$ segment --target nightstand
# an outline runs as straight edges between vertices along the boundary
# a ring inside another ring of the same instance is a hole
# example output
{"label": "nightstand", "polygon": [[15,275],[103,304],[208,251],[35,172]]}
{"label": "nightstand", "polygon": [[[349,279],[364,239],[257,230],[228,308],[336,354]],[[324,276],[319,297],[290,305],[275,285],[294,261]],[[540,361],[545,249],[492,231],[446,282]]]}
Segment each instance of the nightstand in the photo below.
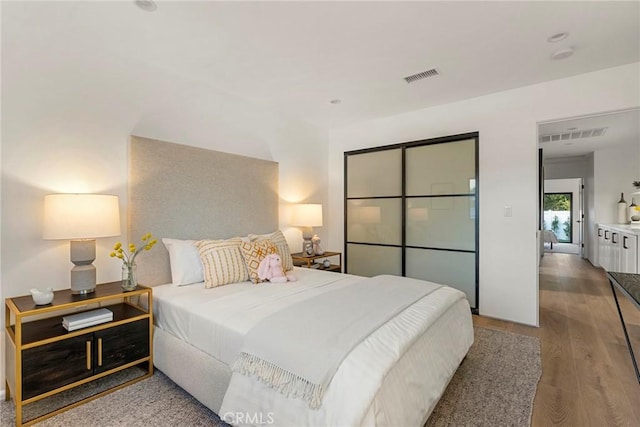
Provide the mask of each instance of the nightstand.
{"label": "nightstand", "polygon": [[[73,295],[70,289],[55,291],[52,303],[37,307],[30,295],[5,299],[6,363],[6,401],[13,397],[16,410],[16,426],[27,426],[133,383],[153,375],[152,340],[153,317],[151,288],[139,286],[134,291],[124,292],[119,281],[96,285],[95,292],[84,295]],[[92,310],[100,307],[113,311],[113,320],[108,322],[68,332],[62,325],[62,316]],[[56,403],[55,410],[48,405]]]}
{"label": "nightstand", "polygon": [[[309,256],[301,252],[292,254],[294,265],[307,268],[312,268],[327,271],[342,272],[342,256],[341,252],[337,252],[325,251],[323,255],[315,255]],[[325,259],[336,257],[339,259],[337,264],[332,263],[329,267],[325,267],[321,262]],[[318,267],[312,267],[312,265],[318,265]],[[320,260],[319,265],[315,262]]]}

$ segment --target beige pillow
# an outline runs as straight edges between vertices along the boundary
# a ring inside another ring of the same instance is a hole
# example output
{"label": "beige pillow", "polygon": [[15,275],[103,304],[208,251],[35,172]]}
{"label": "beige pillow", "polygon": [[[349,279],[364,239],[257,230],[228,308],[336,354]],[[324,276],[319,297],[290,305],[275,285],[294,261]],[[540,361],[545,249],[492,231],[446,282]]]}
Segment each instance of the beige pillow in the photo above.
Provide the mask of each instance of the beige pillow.
{"label": "beige pillow", "polygon": [[244,258],[247,270],[248,270],[249,278],[253,283],[257,283],[261,282],[258,275],[258,270],[260,262],[269,254],[276,254],[277,252],[276,248],[270,239],[263,240],[252,242],[242,242],[240,247],[242,255]]}
{"label": "beige pillow", "polygon": [[263,235],[249,234],[248,238],[252,241],[271,240],[276,248],[277,252],[280,257],[282,261],[283,270],[286,272],[287,271],[293,270],[294,266],[289,246],[285,237],[281,230],[278,230],[272,233]]}
{"label": "beige pillow", "polygon": [[241,238],[233,238],[225,240],[201,240],[194,243],[198,249],[203,267],[204,279],[206,289],[228,284],[241,282],[249,280],[249,276],[246,267],[245,262],[240,249]]}

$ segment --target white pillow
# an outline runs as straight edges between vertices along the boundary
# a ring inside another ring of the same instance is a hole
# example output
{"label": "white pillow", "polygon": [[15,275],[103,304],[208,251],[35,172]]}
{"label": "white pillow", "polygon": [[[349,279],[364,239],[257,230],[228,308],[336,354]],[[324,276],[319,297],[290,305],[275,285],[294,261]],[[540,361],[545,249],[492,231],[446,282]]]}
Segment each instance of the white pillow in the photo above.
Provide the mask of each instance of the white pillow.
{"label": "white pillow", "polygon": [[169,253],[172,279],[172,283],[177,286],[182,286],[195,283],[199,283],[204,281],[203,267],[198,249],[195,245],[195,240],[182,240],[166,238],[162,238],[162,241]]}

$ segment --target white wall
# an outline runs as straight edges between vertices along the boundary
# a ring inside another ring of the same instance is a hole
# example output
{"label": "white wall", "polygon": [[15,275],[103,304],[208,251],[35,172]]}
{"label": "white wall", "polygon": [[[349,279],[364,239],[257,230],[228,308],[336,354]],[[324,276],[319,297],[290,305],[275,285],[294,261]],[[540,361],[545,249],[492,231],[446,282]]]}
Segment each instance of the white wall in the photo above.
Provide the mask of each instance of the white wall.
{"label": "white wall", "polygon": [[302,202],[323,204],[323,221],[324,227],[313,227],[314,233],[319,235],[325,249],[329,249],[326,245],[328,235],[326,226],[331,215],[327,207],[328,197],[328,166],[327,162],[328,154],[328,135],[326,131],[299,121],[289,121],[286,125],[281,127],[276,135],[277,144],[272,144],[271,150],[273,157],[279,162],[280,174],[280,184],[279,193],[281,201],[280,210],[280,227],[287,238],[293,252],[298,252],[302,250],[302,234],[299,228],[291,227],[291,204]]}
{"label": "white wall", "polygon": [[544,193],[572,193],[572,215],[573,219],[572,228],[573,226],[572,235],[572,243],[579,244],[579,223],[575,222],[580,219],[580,192],[581,178],[569,178],[565,179],[546,179],[544,182]]}
{"label": "white wall", "polygon": [[552,159],[548,159],[544,161],[544,175],[545,179],[583,178],[586,172],[586,156],[580,156],[578,157],[572,157]]}
{"label": "white wall", "polygon": [[[321,156],[326,149],[326,133],[312,126],[279,118],[227,97],[222,103],[219,94],[199,88],[200,97],[182,105],[183,98],[166,100],[168,108],[157,110],[151,115],[105,120],[104,106],[92,116],[90,106],[78,101],[62,111],[35,107],[27,112],[17,111],[11,99],[3,98],[4,116],[12,120],[3,120],[2,195],[3,200],[2,225],[3,246],[13,249],[2,254],[2,283],[5,296],[25,294],[33,286],[68,288],[69,260],[68,241],[42,241],[41,234],[43,195],[52,192],[84,192],[116,194],[120,197],[122,230],[126,230],[127,145],[129,133],[281,162],[280,182],[285,195],[299,188],[299,198],[324,203],[326,198],[326,165],[317,166],[318,173],[309,176],[308,172],[317,162],[317,152],[300,148],[299,140],[319,147]],[[99,239],[96,264],[99,283],[117,279],[120,273],[119,265],[107,256],[110,248],[115,242],[127,238],[123,237]],[[119,103],[113,101],[111,109],[120,109]],[[108,101],[92,98],[90,103],[99,103]],[[65,100],[61,93],[60,105]]]}
{"label": "white wall", "polygon": [[586,249],[586,254],[588,259],[594,266],[598,266],[597,257],[597,252],[598,248],[597,241],[597,237],[594,233],[596,226],[595,197],[594,153],[591,153],[586,156],[585,167],[585,174],[583,182],[585,187],[584,191],[585,203],[584,201],[585,211],[585,227],[584,240]]}
{"label": "white wall", "polygon": [[[625,200],[629,205],[632,198],[631,194],[634,190],[632,182],[639,179],[640,173],[637,163],[637,158],[640,147],[639,142],[634,141],[628,144],[604,150],[599,150],[594,153],[595,215],[596,223],[617,223],[617,205],[623,192]],[[640,197],[635,196],[636,203],[640,203]]]}
{"label": "white wall", "polygon": [[[4,359],[5,355],[4,342],[4,338],[0,338],[0,387],[3,387],[0,391],[0,399],[4,399],[5,395],[4,386],[4,368],[5,364]],[[2,262],[1,264],[2,256],[2,227],[0,226],[0,303],[4,301],[4,294],[2,288]],[[2,222],[2,193],[0,190],[0,225]],[[1,134],[0,137],[0,166],[2,163],[2,153]],[[0,87],[2,87],[2,79],[1,66],[0,69]],[[2,117],[2,102],[0,102],[0,117]],[[2,175],[0,172],[0,189],[2,188]],[[2,11],[2,7],[0,7],[0,21],[1,23]],[[4,325],[3,321],[0,321],[1,326],[4,332]],[[1,43],[1,33],[0,35],[0,47]],[[2,319],[4,319],[4,315],[2,313]]]}
{"label": "white wall", "polygon": [[[343,187],[343,151],[475,131],[480,133],[479,155],[480,241],[480,314],[532,325],[538,325],[538,305],[536,239],[537,217],[536,208],[537,186],[537,123],[545,121],[594,113],[636,107],[640,105],[639,62],[628,65],[530,86],[427,109],[365,122],[330,131],[329,166],[329,205],[332,213],[329,230],[331,247],[343,247],[342,223]],[[513,217],[503,217],[503,211],[505,205],[512,206]]]}
{"label": "white wall", "polygon": [[[27,294],[31,287],[69,288],[69,242],[42,240],[42,207],[44,194],[54,192],[83,192],[115,194],[120,197],[122,230],[126,232],[128,136],[132,134],[280,162],[281,213],[292,202],[307,201],[327,204],[327,132],[314,126],[288,118],[196,83],[185,81],[156,69],[142,67],[135,72],[118,69],[118,61],[105,58],[104,67],[93,70],[47,69],[44,62],[39,72],[3,78],[2,97],[1,217],[2,255],[0,262],[0,291],[3,297]],[[128,240],[125,234],[119,237],[98,239],[96,265],[98,282],[119,280],[120,264],[109,257],[108,253],[115,242]],[[124,73],[129,80],[125,87],[109,85],[110,75],[115,72]],[[299,230],[285,230],[293,248],[301,246]],[[280,219],[283,229],[289,224],[284,214]],[[320,237],[325,241],[324,229],[319,228]]]}

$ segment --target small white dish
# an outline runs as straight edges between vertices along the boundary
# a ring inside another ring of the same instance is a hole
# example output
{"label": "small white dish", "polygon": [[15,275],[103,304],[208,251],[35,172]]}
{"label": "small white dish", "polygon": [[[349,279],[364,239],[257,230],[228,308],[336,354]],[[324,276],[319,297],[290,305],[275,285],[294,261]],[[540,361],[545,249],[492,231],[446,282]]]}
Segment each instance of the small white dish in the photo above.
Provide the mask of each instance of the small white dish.
{"label": "small white dish", "polygon": [[50,287],[42,290],[35,288],[31,288],[30,292],[34,301],[36,305],[45,305],[50,304],[53,300],[54,296],[53,289]]}

